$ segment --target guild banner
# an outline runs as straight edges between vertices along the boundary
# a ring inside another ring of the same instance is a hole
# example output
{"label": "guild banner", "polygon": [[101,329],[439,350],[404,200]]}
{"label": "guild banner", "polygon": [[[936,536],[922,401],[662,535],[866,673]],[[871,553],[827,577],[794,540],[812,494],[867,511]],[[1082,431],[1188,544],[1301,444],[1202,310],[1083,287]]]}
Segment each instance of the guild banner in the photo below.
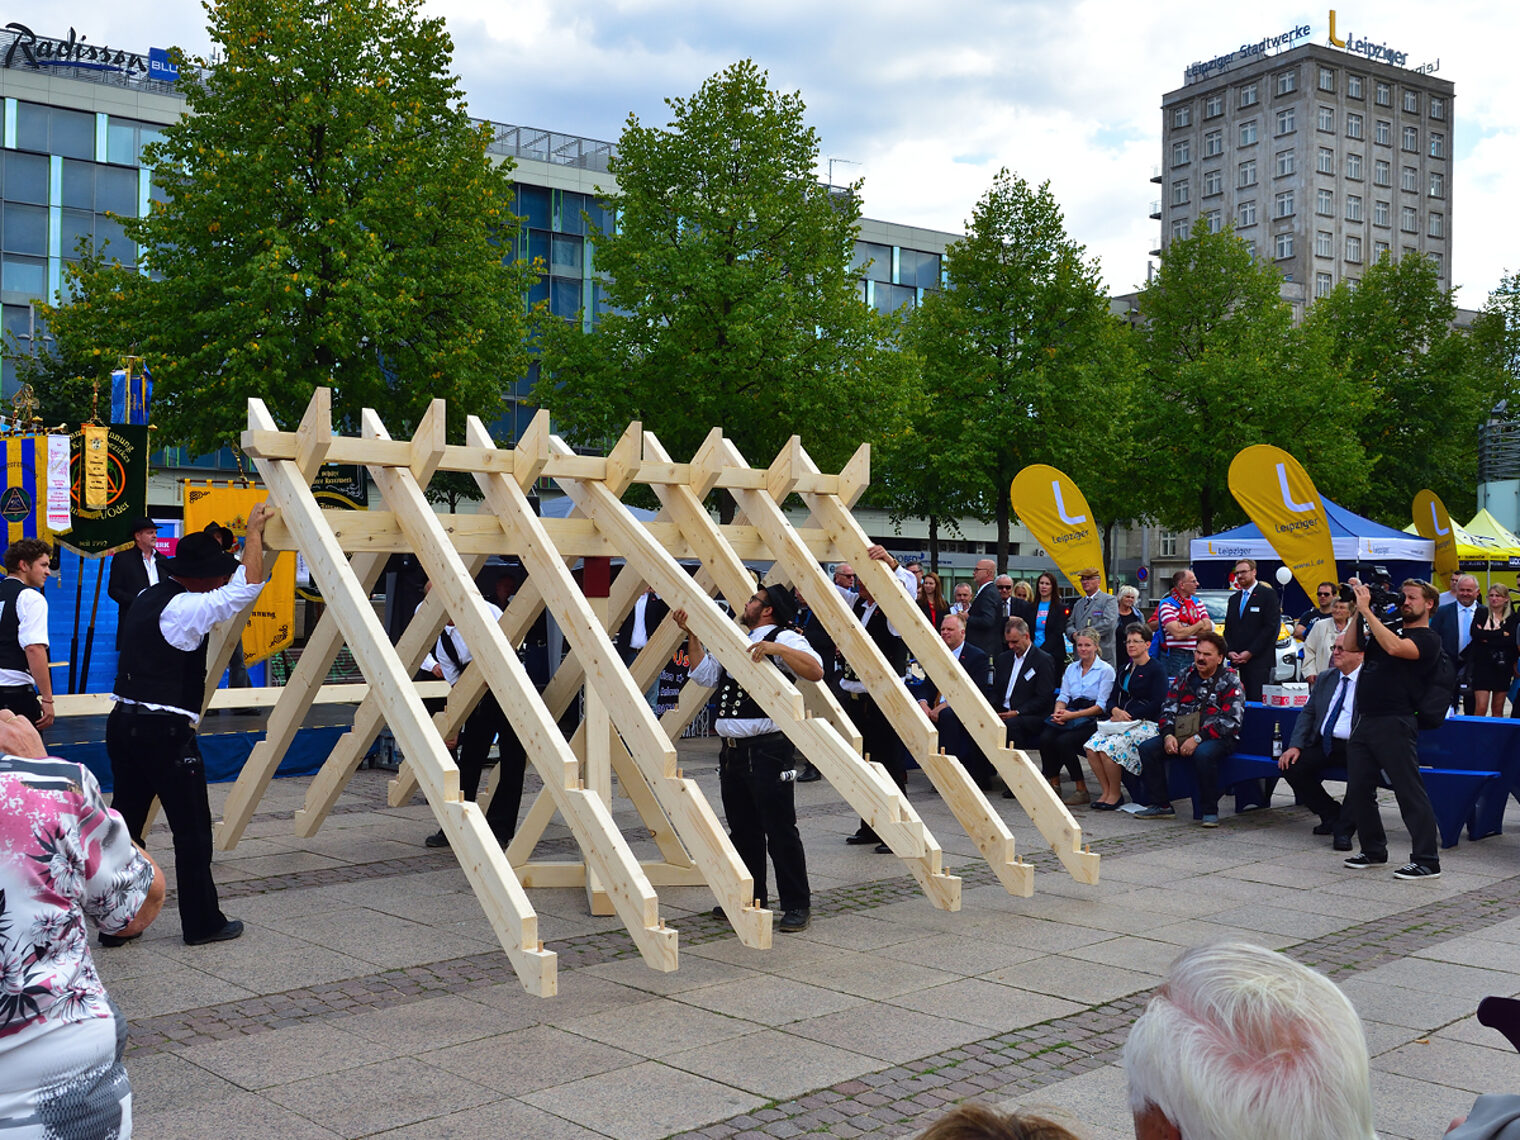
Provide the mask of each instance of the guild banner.
{"label": "guild banner", "polygon": [[5,522],[7,544],[23,537],[48,539],[50,532],[67,531],[71,524],[68,477],[69,437],[60,435],[16,435],[0,437],[5,467],[5,488],[0,494],[0,516]]}
{"label": "guild banner", "polygon": [[1455,530],[1442,500],[1430,489],[1421,489],[1414,498],[1412,506],[1413,521],[1418,535],[1434,542],[1433,576],[1439,589],[1449,589],[1451,577],[1458,569]]}
{"label": "guild banner", "polygon": [[[293,552],[282,552],[273,561],[273,572],[251,611],[243,633],[244,663],[253,665],[292,643],[294,636],[294,604],[295,556]],[[254,506],[267,497],[267,491],[260,487],[188,483],[184,485],[184,535],[203,530],[211,522],[227,527],[241,540],[246,534],[248,516]]]}
{"label": "guild banner", "polygon": [[1332,537],[1323,501],[1307,472],[1290,453],[1270,445],[1254,445],[1239,452],[1230,465],[1228,480],[1229,490],[1309,597],[1313,599],[1319,582],[1338,580]]}
{"label": "guild banner", "polygon": [[[149,430],[146,426],[113,425],[106,429],[103,453],[103,506],[86,507],[86,431],[83,427],[69,437],[69,492],[72,506],[71,529],[66,535],[60,535],[57,541],[82,556],[96,559],[132,545],[132,523],[147,514],[147,493]],[[102,449],[97,449],[93,463],[102,464]]]}
{"label": "guild banner", "polygon": [[1080,571],[1094,568],[1099,572],[1102,590],[1107,591],[1101,540],[1088,503],[1076,484],[1060,470],[1049,465],[1035,464],[1022,469],[1011,484],[1010,493],[1012,507],[1022,522],[1080,593]]}

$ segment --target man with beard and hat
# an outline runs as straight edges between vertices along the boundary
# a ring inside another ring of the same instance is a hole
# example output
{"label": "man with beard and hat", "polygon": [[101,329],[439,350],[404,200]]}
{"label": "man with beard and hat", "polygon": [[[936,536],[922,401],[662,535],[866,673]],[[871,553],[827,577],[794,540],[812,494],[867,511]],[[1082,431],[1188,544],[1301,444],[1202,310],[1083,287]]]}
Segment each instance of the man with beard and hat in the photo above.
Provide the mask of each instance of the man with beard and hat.
{"label": "man with beard and hat", "polygon": [[[156,795],[173,834],[178,899],[184,943],[194,945],[236,939],[243,931],[243,922],[223,915],[211,871],[212,829],[204,768],[196,732],[205,690],[209,633],[214,626],[239,614],[258,596],[264,581],[262,534],[269,513],[261,502],[249,514],[242,565],[209,532],[186,535],[163,567],[164,576],[134,599],[123,626],[124,643],[133,649],[120,660],[105,737],[114,781],[113,807],[120,813],[134,841],[141,845],[148,811]],[[122,940],[102,933],[101,945],[119,945]]]}
{"label": "man with beard and hat", "polygon": [[[676,610],[671,616],[687,635],[691,680],[698,685],[719,687],[715,729],[720,739],[720,791],[732,842],[754,880],[757,899],[762,907],[767,906],[767,849],[775,870],[781,916],[779,930],[787,933],[803,931],[810,923],[810,892],[803,845],[796,825],[792,744],[753,698],[703,648],[696,634],[688,628],[686,610]],[[796,609],[791,590],[780,583],[761,587],[748,599],[738,620],[749,632],[751,658],[757,662],[771,657],[774,665],[793,677],[818,682],[824,675],[820,657],[803,636],[789,626]]]}

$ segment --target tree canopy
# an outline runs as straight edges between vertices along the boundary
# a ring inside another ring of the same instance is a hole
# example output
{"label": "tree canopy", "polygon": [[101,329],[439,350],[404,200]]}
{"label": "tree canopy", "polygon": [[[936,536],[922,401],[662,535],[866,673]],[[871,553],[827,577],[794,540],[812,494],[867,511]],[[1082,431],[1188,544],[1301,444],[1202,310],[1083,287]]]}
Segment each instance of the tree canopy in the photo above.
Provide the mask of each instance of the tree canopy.
{"label": "tree canopy", "polygon": [[852,264],[860,207],[858,182],[841,190],[818,182],[819,144],[800,95],[773,90],[766,74],[746,59],[709,78],[693,97],[666,99],[671,121],[665,128],[646,126],[630,114],[610,167],[619,187],[603,196],[617,218],[615,233],[591,226],[596,269],[605,276],[606,307],[589,321],[567,322],[539,310],[543,371],[534,396],[554,413],[558,429],[574,442],[596,446],[615,439],[630,420],[641,420],[678,460],[692,454],[712,427],[720,426],[752,463],[767,464],[791,434],[800,434],[813,457],[826,468],[843,462],[861,442],[877,442],[893,426],[917,361],[893,349],[896,321],[863,305]]}
{"label": "tree canopy", "polygon": [[144,151],[156,185],[151,216],[124,224],[153,276],[86,260],[70,276],[71,302],[47,309],[48,324],[67,354],[142,355],[155,371],[154,421],[170,439],[206,451],[234,439],[245,421],[244,399],[261,396],[282,423],[296,422],[316,385],[335,388],[335,414],[352,423],[363,405],[377,408],[393,431],[409,430],[432,397],[448,398],[453,412],[498,416],[503,382],[523,372],[525,266],[502,261],[515,233],[509,168],[487,159],[487,130],[472,127],[463,108],[442,19],[421,16],[421,0],[222,0],[207,7],[217,60],[191,59],[179,79],[190,111]]}

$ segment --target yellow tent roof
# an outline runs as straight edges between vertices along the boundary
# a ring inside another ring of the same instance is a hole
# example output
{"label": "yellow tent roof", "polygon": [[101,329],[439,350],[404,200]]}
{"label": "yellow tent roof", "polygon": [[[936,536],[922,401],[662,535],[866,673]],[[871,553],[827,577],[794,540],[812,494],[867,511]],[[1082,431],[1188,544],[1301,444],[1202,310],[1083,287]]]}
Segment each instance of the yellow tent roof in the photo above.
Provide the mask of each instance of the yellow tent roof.
{"label": "yellow tent roof", "polygon": [[1486,508],[1479,511],[1466,525],[1465,530],[1471,535],[1495,540],[1505,549],[1506,553],[1520,555],[1520,537],[1504,526]]}
{"label": "yellow tent roof", "polygon": [[[1494,526],[1508,535],[1511,545],[1497,535],[1484,533],[1452,522],[1458,562],[1489,561],[1506,562],[1513,556],[1520,557],[1520,539],[1505,529],[1488,515]],[[1407,533],[1418,534],[1417,528],[1412,523],[1404,529]],[[1479,519],[1488,514],[1484,511],[1480,513]]]}

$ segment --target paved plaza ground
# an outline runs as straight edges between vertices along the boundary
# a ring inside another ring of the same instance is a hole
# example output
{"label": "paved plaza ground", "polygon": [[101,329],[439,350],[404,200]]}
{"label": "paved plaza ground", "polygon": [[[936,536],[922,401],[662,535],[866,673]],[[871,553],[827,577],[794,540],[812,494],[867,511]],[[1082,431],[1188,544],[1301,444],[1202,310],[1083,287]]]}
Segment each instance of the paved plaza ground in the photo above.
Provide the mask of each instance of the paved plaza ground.
{"label": "paved plaza ground", "polygon": [[[661,913],[680,933],[680,970],[664,975],[645,967],[616,920],[589,917],[581,890],[530,891],[546,946],[558,953],[559,996],[545,1001],[523,992],[451,855],[422,846],[435,825],[422,799],[395,810],[385,805],[386,772],[360,771],[320,834],[301,840],[290,823],[308,780],[277,780],[239,847],[215,860],[226,912],[248,923],[241,941],[190,949],[180,942],[168,831],[160,824],[148,843],[171,877],[171,904],[141,942],[95,954],[110,991],[132,1022],[128,1056],[139,1137],[193,1137],[587,1138],[912,1136],[951,1103],[969,1098],[1067,1113],[1079,1134],[1099,1140],[1131,1136],[1120,1052],[1129,1026],[1181,947],[1238,936],[1287,952],[1335,978],[1363,1016],[1373,1060],[1377,1128],[1385,1140],[1434,1138],[1482,1092],[1520,1092],[1520,1055],[1472,1015],[1484,995],[1520,995],[1520,806],[1510,802],[1509,833],[1443,852],[1442,879],[1402,883],[1386,872],[1349,872],[1281,787],[1273,810],[1225,818],[1215,832],[1178,820],[1151,822],[1075,809],[1102,864],[1098,886],[1072,882],[1012,801],[994,799],[1037,871],[1032,899],[1009,897],[918,771],[908,791],[964,886],[960,912],[935,910],[897,859],[842,842],[858,820],[826,782],[799,786],[799,814],[814,890],[812,928],[753,952],[708,913],[714,898],[703,888],[661,889]],[[717,805],[716,750],[710,741],[682,741],[682,765]],[[1383,804],[1395,866],[1408,849],[1392,800]],[[625,799],[614,808],[643,857],[654,853]],[[566,858],[575,848],[556,822],[539,852]],[[216,813],[229,785],[211,789]]]}

